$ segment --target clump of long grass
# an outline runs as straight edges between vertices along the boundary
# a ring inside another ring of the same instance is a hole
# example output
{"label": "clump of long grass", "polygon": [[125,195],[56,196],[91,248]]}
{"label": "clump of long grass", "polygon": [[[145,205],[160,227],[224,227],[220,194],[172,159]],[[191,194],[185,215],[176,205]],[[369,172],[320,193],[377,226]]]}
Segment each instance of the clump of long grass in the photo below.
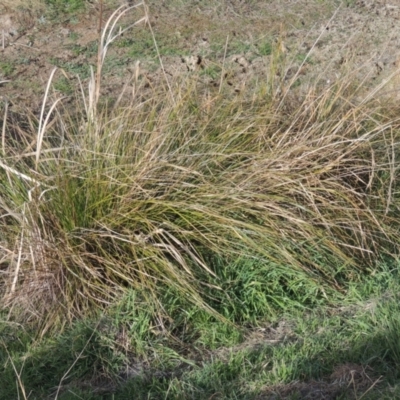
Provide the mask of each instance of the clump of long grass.
{"label": "clump of long grass", "polygon": [[129,288],[136,288],[164,316],[159,294],[167,286],[187,300],[216,314],[212,299],[224,297],[224,264],[213,260],[250,260],[255,265],[268,265],[275,283],[268,288],[270,300],[283,291],[288,298],[307,287],[316,296],[325,296],[332,290],[344,290],[347,282],[370,270],[381,253],[396,254],[398,192],[397,159],[400,132],[398,119],[389,116],[391,107],[364,96],[360,87],[354,87],[351,75],[322,90],[316,84],[298,96],[291,95],[291,82],[267,86],[256,93],[230,97],[220,93],[198,94],[195,85],[170,85],[153,90],[146,100],[135,98],[127,105],[110,110],[98,108],[100,77],[93,74],[86,114],[70,116],[57,104],[37,120],[31,116],[23,123],[8,124],[4,115],[3,154],[0,166],[1,292],[3,303],[13,314],[43,322],[45,328],[107,306]]}

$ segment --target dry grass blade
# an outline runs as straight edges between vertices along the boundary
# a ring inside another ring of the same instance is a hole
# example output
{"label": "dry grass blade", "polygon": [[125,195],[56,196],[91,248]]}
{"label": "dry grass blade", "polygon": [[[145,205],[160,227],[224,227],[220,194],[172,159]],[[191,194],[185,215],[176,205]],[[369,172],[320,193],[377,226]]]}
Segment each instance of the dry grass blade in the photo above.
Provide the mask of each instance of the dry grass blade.
{"label": "dry grass blade", "polygon": [[47,84],[43,101],[39,120],[39,124],[37,136],[36,164],[36,170],[39,161],[40,153],[42,145],[44,135],[49,118],[52,112],[60,99],[57,99],[50,109],[47,116],[44,121],[44,114],[49,92],[54,75],[58,68],[54,68],[51,73]]}
{"label": "dry grass blade", "polygon": [[62,377],[58,385],[56,394],[55,395],[54,399],[57,400],[60,393],[60,391],[62,387],[62,383],[67,379],[68,375],[82,356],[84,353],[88,345],[92,339],[95,334],[100,322],[94,327],[92,334],[88,339],[85,345],[80,352],[76,357],[75,360]]}
{"label": "dry grass blade", "polygon": [[8,354],[8,358],[13,368],[15,374],[17,378],[18,386],[22,394],[24,400],[28,400],[28,396],[26,394],[25,388],[21,379],[21,373],[18,373],[18,372],[11,356],[8,351],[7,347],[3,341],[2,340],[2,344],[5,349],[6,353]]}
{"label": "dry grass blade", "polygon": [[5,140],[6,124],[8,112],[8,102],[6,99],[5,106],[2,129],[2,154],[4,157],[5,153]]}
{"label": "dry grass blade", "polygon": [[[122,29],[121,27],[116,33],[117,25],[121,18],[130,11],[143,6],[143,8],[145,3],[141,2],[132,6],[127,4],[123,4],[113,12],[107,21],[101,34],[99,40],[96,75],[95,75],[91,66],[91,77],[89,83],[89,90],[88,113],[89,120],[94,121],[95,113],[98,103],[100,97],[102,69],[107,53],[108,48],[114,40],[123,35],[126,31],[130,30],[141,23],[148,21],[148,16],[146,15],[134,23]],[[99,29],[101,31],[101,24]]]}

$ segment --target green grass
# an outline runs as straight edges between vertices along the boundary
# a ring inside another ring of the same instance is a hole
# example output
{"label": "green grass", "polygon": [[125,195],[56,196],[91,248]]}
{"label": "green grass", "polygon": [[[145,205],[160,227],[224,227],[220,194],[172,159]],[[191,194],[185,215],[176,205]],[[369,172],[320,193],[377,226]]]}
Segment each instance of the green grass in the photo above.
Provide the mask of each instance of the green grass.
{"label": "green grass", "polygon": [[70,81],[66,77],[62,77],[55,81],[54,84],[54,89],[60,92],[65,95],[69,95],[73,94],[74,91]]}
{"label": "green grass", "polygon": [[[116,42],[116,46],[127,50],[127,55],[134,59],[145,59],[153,61],[157,61],[157,52],[155,49],[153,37],[148,31],[139,31],[132,37],[122,37]],[[179,36],[175,35],[156,34],[155,38],[159,49],[160,55],[165,56],[180,56],[189,55],[190,51],[186,47]]]}
{"label": "green grass", "polygon": [[6,76],[6,77],[11,75],[14,71],[15,70],[15,66],[10,62],[6,62],[8,61],[4,62],[0,62],[0,71],[2,74],[2,75]]}
{"label": "green grass", "polygon": [[50,7],[50,12],[52,12],[56,15],[57,14],[65,13],[66,14],[73,14],[79,11],[80,11],[84,10],[86,6],[85,1],[81,0],[45,0],[46,5]]}
{"label": "green grass", "polygon": [[[17,325],[3,322],[1,326],[2,344],[0,351],[2,363],[2,398],[15,398],[17,391],[14,367],[19,372],[25,391],[31,393],[31,398],[39,399],[59,391],[59,398],[106,398],[125,399],[135,394],[135,398],[163,398],[167,392],[170,399],[186,398],[207,399],[213,396],[223,399],[251,399],[269,393],[279,393],[286,398],[294,399],[318,389],[327,394],[335,393],[343,399],[359,398],[370,389],[369,398],[392,398],[398,378],[399,353],[398,328],[400,309],[398,304],[399,272],[398,263],[382,264],[375,271],[375,277],[351,286],[346,296],[330,298],[329,305],[302,310],[290,309],[280,315],[279,320],[255,326],[244,336],[228,334],[233,329],[205,319],[203,311],[183,313],[174,322],[181,331],[173,337],[157,332],[151,312],[134,292],[130,293],[104,315],[92,320],[77,322],[65,332],[38,340],[33,332],[26,331]],[[177,297],[170,293],[164,298],[166,307],[174,307]],[[204,341],[203,331],[207,329],[209,335],[213,327],[216,340]],[[93,387],[103,388],[103,395],[93,394]]]}

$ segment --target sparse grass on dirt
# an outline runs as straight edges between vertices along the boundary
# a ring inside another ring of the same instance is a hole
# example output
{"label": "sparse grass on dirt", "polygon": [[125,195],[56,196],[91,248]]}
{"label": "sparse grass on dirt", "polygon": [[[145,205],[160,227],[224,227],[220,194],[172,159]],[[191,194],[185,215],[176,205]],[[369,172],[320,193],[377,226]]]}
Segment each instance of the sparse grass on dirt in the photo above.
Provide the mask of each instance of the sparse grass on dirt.
{"label": "sparse grass on dirt", "polygon": [[[370,85],[360,75],[361,68],[349,68],[332,83],[323,78],[307,82],[299,80],[303,66],[314,62],[310,53],[289,54],[280,37],[253,44],[267,58],[265,80],[232,92],[228,79],[229,67],[224,62],[230,44],[226,39],[222,63],[199,65],[188,74],[173,77],[165,73],[156,81],[144,78],[137,63],[118,95],[103,92],[104,75],[127,61],[106,56],[112,45],[132,46],[122,35],[141,25],[161,66],[163,54],[150,24],[149,9],[138,2],[137,7],[121,6],[102,26],[102,37],[92,49],[97,60],[96,68],[81,62],[88,79],[59,61],[62,71],[54,69],[43,88],[44,98],[39,113],[26,109],[21,113],[4,98],[1,111],[0,206],[0,294],[3,302],[0,329],[0,398],[140,398],[311,399],[394,398],[399,390],[398,366],[400,362],[398,288],[399,179],[398,164],[400,129],[397,103],[382,95],[390,83]],[[81,2],[53,2],[53,6],[64,15],[76,13]],[[135,25],[119,25],[130,11],[136,13]],[[204,88],[203,76],[208,74],[217,84]]]}

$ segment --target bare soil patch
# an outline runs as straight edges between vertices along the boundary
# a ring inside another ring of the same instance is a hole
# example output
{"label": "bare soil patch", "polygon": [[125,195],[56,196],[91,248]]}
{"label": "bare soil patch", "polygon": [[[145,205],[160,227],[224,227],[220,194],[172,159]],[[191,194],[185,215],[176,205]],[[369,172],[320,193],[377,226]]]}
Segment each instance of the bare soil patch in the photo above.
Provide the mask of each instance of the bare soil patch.
{"label": "bare soil patch", "polygon": [[[284,75],[285,80],[297,79],[296,85],[306,87],[308,82],[318,80],[329,85],[345,73],[354,72],[354,67],[358,68],[358,80],[364,85],[386,78],[397,71],[399,65],[400,37],[400,1],[394,0],[389,4],[383,1],[331,2],[300,0],[301,1],[206,2],[149,2],[150,23],[153,29],[161,58],[157,54],[149,27],[144,25],[138,26],[114,42],[109,51],[104,71],[103,98],[109,100],[117,98],[125,87],[128,98],[133,88],[125,83],[134,74],[136,62],[140,61],[140,78],[144,86],[156,85],[165,79],[176,80],[195,74],[202,87],[208,89],[225,87],[237,94],[247,85],[257,86],[266,80],[273,51],[277,49],[283,54],[282,65],[275,73]],[[90,73],[90,65],[96,66],[99,16],[99,6],[95,3],[88,4],[86,11],[73,14],[56,16],[50,11],[36,5],[14,6],[2,4],[0,18],[1,45],[0,52],[0,94],[2,99],[8,99],[12,104],[26,106],[36,111],[42,100],[44,89],[52,69],[56,66],[62,70],[54,81],[54,90],[64,96],[71,96],[78,86],[77,75],[84,83]],[[120,2],[107,2],[103,17],[103,24]],[[137,9],[121,22],[126,25],[138,19],[144,11]],[[391,89],[391,96],[397,96],[396,82],[394,78]]]}

